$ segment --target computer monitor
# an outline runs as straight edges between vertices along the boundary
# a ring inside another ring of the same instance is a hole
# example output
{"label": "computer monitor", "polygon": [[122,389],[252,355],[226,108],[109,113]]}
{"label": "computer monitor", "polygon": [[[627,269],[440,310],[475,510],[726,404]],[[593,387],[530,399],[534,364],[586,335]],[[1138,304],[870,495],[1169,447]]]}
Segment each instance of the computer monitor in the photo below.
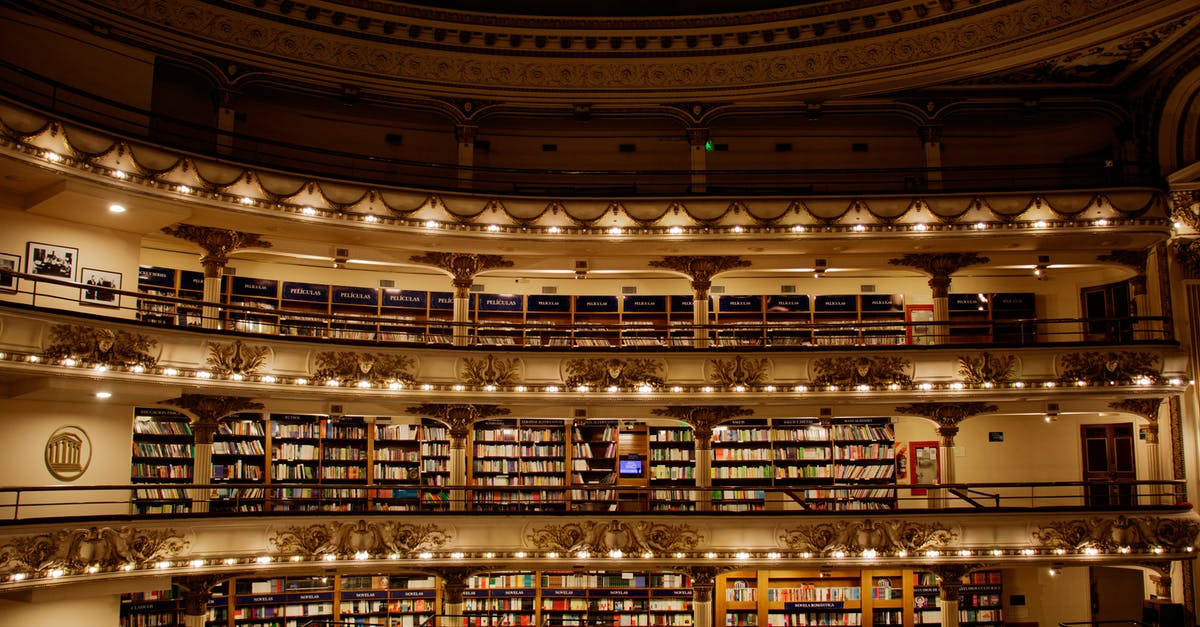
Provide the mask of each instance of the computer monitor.
{"label": "computer monitor", "polygon": [[644,476],[644,470],[643,460],[637,455],[624,455],[619,459],[618,470],[619,476],[623,478],[640,478]]}

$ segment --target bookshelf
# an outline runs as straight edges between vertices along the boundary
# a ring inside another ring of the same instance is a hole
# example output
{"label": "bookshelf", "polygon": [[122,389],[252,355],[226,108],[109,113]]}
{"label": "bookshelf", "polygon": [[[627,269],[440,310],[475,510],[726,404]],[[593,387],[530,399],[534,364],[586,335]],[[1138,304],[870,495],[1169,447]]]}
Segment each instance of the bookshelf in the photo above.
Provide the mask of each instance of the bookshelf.
{"label": "bookshelf", "polygon": [[[150,296],[175,297],[177,293],[177,271],[169,268],[146,266],[139,266],[138,283],[138,292]],[[171,325],[175,324],[177,309],[174,303],[138,299],[138,320],[145,323],[159,325]]]}
{"label": "bookshelf", "polygon": [[[986,627],[999,627],[1004,625],[1002,602],[1003,585],[1001,571],[972,571],[960,588],[959,599],[959,624]],[[914,584],[913,599],[914,625],[939,627],[943,621],[942,611],[939,605],[939,589],[936,577],[930,572],[916,572],[911,576]]]}
{"label": "bookshelf", "polygon": [[914,592],[912,571],[896,569],[879,570],[783,570],[737,571],[718,576],[714,597],[717,622],[728,627],[794,627],[812,625],[912,625],[904,616],[911,611]]}
{"label": "bookshelf", "polygon": [[478,627],[533,627],[537,624],[538,596],[538,575],[533,572],[507,572],[475,575],[468,579],[464,595],[463,611],[471,625]]}
{"label": "bookshelf", "polygon": [[813,340],[812,327],[812,311],[811,300],[809,295],[789,294],[787,295],[774,295],[766,297],[764,320],[766,327],[766,339],[768,344],[774,346],[796,346],[811,345]]}
{"label": "bookshelf", "polygon": [[613,420],[577,420],[572,425],[571,460],[571,483],[573,487],[568,495],[575,508],[595,511],[616,509],[617,495],[617,422]]}
{"label": "bookshelf", "polygon": [[526,300],[526,328],[525,345],[536,347],[569,347],[572,343],[572,332],[571,297],[567,295],[543,294],[541,295],[527,295]]}
{"label": "bookshelf", "polygon": [[281,297],[278,308],[279,312],[279,330],[281,334],[300,337],[323,337],[327,335],[329,323],[328,319],[329,285],[284,281],[281,287]]}
{"label": "bookshelf", "polygon": [[573,308],[574,344],[578,347],[606,348],[620,345],[620,323],[619,302],[616,296],[580,295],[573,297]]}
{"label": "bookshelf", "polygon": [[858,319],[858,295],[819,295],[814,298],[813,309],[813,342],[818,345],[854,345],[858,343],[858,330],[856,326]]}
{"label": "bookshelf", "polygon": [[328,575],[300,575],[292,577],[262,578],[241,578],[234,580],[234,599],[230,614],[237,627],[299,627],[314,621],[333,621],[335,616],[335,585],[336,577]]}
{"label": "bookshelf", "polygon": [[[421,427],[421,463],[420,474],[423,485],[432,487],[449,485],[449,437],[448,428],[440,422],[430,419],[423,419]],[[449,495],[445,490],[437,491],[427,489],[422,493],[423,509],[436,509],[443,510],[449,508]]]}
{"label": "bookshelf", "polygon": [[[474,489],[473,500],[475,509],[486,511],[559,511],[565,509],[566,502],[562,490],[547,489],[566,485],[566,428],[562,420],[506,419],[478,421],[474,426],[471,468]],[[515,488],[511,489],[492,490],[488,487]]]}
{"label": "bookshelf", "polygon": [[1033,343],[1036,335],[1036,325],[1013,322],[1019,320],[1036,318],[1035,297],[1034,293],[949,294],[948,304],[950,325],[948,332],[952,341],[966,343]]}
{"label": "bookshelf", "polygon": [[270,479],[272,486],[270,490],[271,508],[278,511],[314,511],[318,509],[320,495],[309,487],[289,487],[274,485],[292,483],[316,483],[320,477],[321,455],[321,421],[324,416],[291,414],[271,414],[271,468]]}
{"label": "bookshelf", "polygon": [[764,324],[763,297],[755,295],[722,295],[717,298],[717,309],[715,319],[717,325],[716,338],[719,346],[758,346],[765,343]]}
{"label": "bookshelf", "polygon": [[380,313],[379,302],[380,304],[379,290],[375,288],[344,286],[331,286],[329,309],[331,316],[329,320],[329,338],[359,341],[371,341],[377,339],[378,325],[375,317]]}
{"label": "bookshelf", "polygon": [[[186,606],[180,589],[174,588],[130,593],[123,593],[120,598],[119,615],[120,627],[172,627],[180,624],[179,619]],[[229,623],[229,599],[227,594],[228,584],[223,582],[213,588],[212,597],[207,604],[207,614],[205,622],[206,627],[226,627]]]}
{"label": "bookshelf", "polygon": [[774,483],[778,486],[786,486],[790,484],[811,484],[832,479],[831,465],[833,457],[830,429],[818,420],[809,418],[799,419],[777,419],[773,421],[771,436],[774,442]]}
{"label": "bookshelf", "polygon": [[[135,408],[132,435],[131,484],[186,484],[192,482],[193,472],[194,440],[189,418],[181,413],[163,408]],[[186,513],[191,511],[191,498],[187,490],[180,488],[157,487],[153,488],[138,488],[134,490],[134,509],[137,514],[155,514]]]}
{"label": "bookshelf", "polygon": [[337,601],[337,620],[344,624],[363,625],[386,625],[390,627],[420,627],[437,614],[437,590],[435,577],[429,576],[342,574],[339,579]]}
{"label": "bookshelf", "polygon": [[429,316],[429,292],[388,288],[381,291],[380,296],[378,339],[385,341],[419,343],[427,342],[427,323]]}
{"label": "bookshelf", "polygon": [[279,318],[279,282],[275,280],[233,276],[228,284],[229,288],[227,303],[245,309],[227,310],[227,330],[244,332],[274,334],[278,328]]}
{"label": "bookshelf", "polygon": [[901,345],[906,343],[905,315],[902,296],[869,293],[859,295],[859,308],[860,321],[864,323],[859,341],[865,345]]}
{"label": "bookshelf", "polygon": [[453,330],[453,292],[428,292],[429,306],[426,342],[438,344],[452,344]]}
{"label": "bookshelf", "polygon": [[421,447],[421,424],[416,422],[393,423],[389,420],[383,423],[378,417],[373,425],[372,452],[372,483],[375,487],[371,491],[372,510],[391,511],[404,511],[418,509],[420,505],[421,468],[422,464]]}
{"label": "bookshelf", "polygon": [[[668,314],[668,341],[671,346],[691,346],[694,342],[694,330],[691,326],[695,324],[694,317],[694,296],[673,295],[668,298],[669,309]],[[712,298],[708,302],[709,319],[703,323],[712,323]]]}
{"label": "bookshelf", "polygon": [[[224,482],[264,484],[266,479],[267,458],[266,453],[266,433],[264,421],[260,414],[244,413],[226,417],[219,422],[217,431],[214,435],[212,449],[212,483]],[[265,510],[265,488],[218,488],[214,490],[214,500],[211,507],[214,512],[255,512]]]}
{"label": "bookshelf", "polygon": [[695,445],[691,426],[658,426],[652,425],[648,427],[650,504],[651,511],[694,511],[697,498],[695,490]]}
{"label": "bookshelf", "polygon": [[853,488],[831,490],[825,498],[833,499],[830,509],[849,510],[871,510],[894,509],[896,505],[894,430],[889,418],[847,418],[834,421],[830,429],[833,442],[833,477],[838,484],[858,484]]}
{"label": "bookshelf", "polygon": [[355,487],[331,487],[322,489],[322,511],[361,511],[367,508],[367,492],[362,486],[368,483],[370,472],[369,466],[367,425],[362,417],[347,417],[329,417],[323,421],[324,434],[321,443],[320,481],[322,485],[339,485]]}
{"label": "bookshelf", "polygon": [[667,335],[667,324],[668,298],[663,296],[624,295],[621,300],[622,319],[621,346],[664,346]]}
{"label": "bookshelf", "polygon": [[489,345],[510,346],[523,344],[525,300],[524,295],[498,294],[475,294],[473,300],[473,308],[475,324],[475,343],[479,345]]}
{"label": "bookshelf", "polygon": [[714,511],[756,511],[764,509],[766,493],[762,490],[745,489],[745,486],[758,486],[770,484],[774,476],[771,428],[767,419],[744,419],[725,423],[713,430],[712,465],[712,501]]}

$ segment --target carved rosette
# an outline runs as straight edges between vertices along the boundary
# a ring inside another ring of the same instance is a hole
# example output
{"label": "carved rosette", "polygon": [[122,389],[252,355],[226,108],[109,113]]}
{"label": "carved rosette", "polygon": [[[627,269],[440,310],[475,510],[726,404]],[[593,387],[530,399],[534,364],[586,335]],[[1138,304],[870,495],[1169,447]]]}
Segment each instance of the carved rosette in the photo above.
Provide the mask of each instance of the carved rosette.
{"label": "carved rosette", "polygon": [[190,543],[173,529],[142,529],[131,527],[91,527],[87,528],[64,529],[40,535],[17,537],[0,546],[0,572],[43,571],[55,568],[76,571],[93,566],[103,569],[113,569],[129,564],[137,566],[178,556],[189,547]]}
{"label": "carved rosette", "polygon": [[497,268],[513,267],[514,262],[506,259],[499,255],[446,252],[429,252],[424,254],[411,256],[410,261],[421,264],[435,266],[451,273],[453,286],[460,290],[468,290],[474,280],[475,276],[482,272]]}
{"label": "carved rosette", "polygon": [[142,334],[73,324],[60,324],[50,327],[49,343],[44,350],[44,354],[47,358],[57,360],[70,358],[81,362],[116,366],[131,367],[135,366],[152,367],[157,363],[157,358],[148,352],[158,344],[157,340]]}
{"label": "carved rosette", "polygon": [[240,339],[230,343],[211,342],[208,346],[208,356],[206,362],[213,373],[226,376],[231,375],[253,375],[263,368],[271,351],[265,345],[246,345]]}
{"label": "carved rosette", "polygon": [[703,536],[688,524],[673,524],[639,521],[612,520],[608,521],[589,521],[536,527],[526,537],[527,544],[543,550],[560,552],[571,555],[586,551],[593,554],[607,554],[618,551],[628,555],[656,554],[661,555],[694,550],[703,540]]}
{"label": "carved rosette", "polygon": [[1161,379],[1160,360],[1157,355],[1147,352],[1123,351],[1111,351],[1109,352],[1081,352],[1060,354],[1058,360],[1059,380],[1065,383],[1081,381],[1095,385],[1125,383],[1146,378],[1154,383]]}
{"label": "carved rosette", "polygon": [[364,552],[370,555],[392,555],[406,556],[422,551],[435,550],[444,546],[451,538],[450,532],[435,524],[419,525],[390,521],[371,521],[360,520],[356,522],[336,522],[290,527],[273,533],[269,538],[269,542],[276,552],[283,555],[298,555],[311,558],[327,555],[348,556]]}
{"label": "carved rosette", "polygon": [[986,351],[977,356],[958,356],[958,373],[964,383],[971,385],[996,384],[1010,383],[1016,379],[1017,359],[1015,355],[992,355]]}
{"label": "carved rosette", "polygon": [[869,549],[893,555],[902,552],[914,553],[944,548],[957,539],[957,532],[937,522],[923,523],[899,520],[876,521],[867,519],[859,520],[809,524],[785,530],[778,539],[788,549],[826,555],[839,551],[857,554]]}
{"label": "carved rosette", "polygon": [[676,271],[690,277],[693,289],[707,291],[711,286],[711,280],[716,274],[730,270],[740,268],[749,267],[751,262],[739,256],[668,256],[658,260],[649,261],[649,267],[661,268]]}
{"label": "carved rosette", "polygon": [[567,360],[564,364],[564,382],[569,387],[588,386],[601,389],[613,386],[624,388],[638,387],[646,385],[657,387],[663,385],[663,379],[659,372],[663,369],[662,361],[642,358],[626,359],[583,358]]}
{"label": "carved rosette", "polygon": [[200,258],[207,277],[219,276],[219,269],[228,263],[228,256],[238,249],[256,248],[263,249],[272,247],[272,243],[263,239],[261,235],[227,229],[181,224],[162,228],[162,233],[192,242],[200,246],[206,253]]}
{"label": "carved rosette", "polygon": [[1110,518],[1097,517],[1053,522],[1039,526],[1032,534],[1035,541],[1045,548],[1078,551],[1091,548],[1113,553],[1123,548],[1142,551],[1160,548],[1172,552],[1182,552],[1195,545],[1200,531],[1200,523],[1195,520],[1149,516],[1120,516]]}
{"label": "carved rosette", "polygon": [[314,360],[317,370],[310,376],[318,382],[336,381],[343,385],[355,385],[362,381],[367,381],[373,385],[394,383],[411,384],[415,379],[409,370],[415,366],[415,359],[404,355],[385,353],[364,353],[349,351],[327,351],[317,353]]}
{"label": "carved rosette", "polygon": [[759,386],[765,384],[768,380],[768,368],[769,362],[768,358],[749,359],[737,354],[732,360],[718,359],[710,359],[707,363],[710,382],[730,387],[737,386]]}
{"label": "carved rosette", "polygon": [[464,358],[460,372],[460,378],[463,382],[471,385],[482,386],[490,385],[497,386],[511,385],[517,381],[520,362],[519,358],[497,358],[492,354],[488,354],[484,359]]}
{"label": "carved rosette", "polygon": [[664,408],[656,408],[651,410],[651,414],[678,419],[690,425],[693,429],[696,446],[704,448],[710,447],[713,429],[721,423],[739,417],[753,415],[753,409],[734,406],[671,406]]}
{"label": "carved rosette", "polygon": [[849,386],[866,385],[872,386],[901,385],[909,385],[913,382],[909,373],[913,364],[903,357],[889,356],[870,357],[866,356],[824,357],[816,360],[812,364],[813,376],[812,381],[814,385],[823,386],[835,385],[840,386]]}
{"label": "carved rosette", "polygon": [[508,415],[511,410],[495,405],[465,404],[443,404],[428,403],[409,407],[405,410],[410,414],[431,417],[446,424],[452,443],[456,440],[461,441],[467,437],[472,423],[491,417]]}

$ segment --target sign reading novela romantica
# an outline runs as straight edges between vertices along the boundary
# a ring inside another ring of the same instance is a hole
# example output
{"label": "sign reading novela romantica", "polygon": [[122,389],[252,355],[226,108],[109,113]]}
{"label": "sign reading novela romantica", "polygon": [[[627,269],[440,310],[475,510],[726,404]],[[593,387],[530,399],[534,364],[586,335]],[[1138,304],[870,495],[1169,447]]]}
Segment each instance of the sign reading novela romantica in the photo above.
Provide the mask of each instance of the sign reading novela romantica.
{"label": "sign reading novela romantica", "polygon": [[90,440],[83,430],[75,426],[62,426],[52,433],[46,444],[44,456],[46,468],[54,478],[64,481],[72,481],[80,477],[87,469],[91,461],[92,451]]}

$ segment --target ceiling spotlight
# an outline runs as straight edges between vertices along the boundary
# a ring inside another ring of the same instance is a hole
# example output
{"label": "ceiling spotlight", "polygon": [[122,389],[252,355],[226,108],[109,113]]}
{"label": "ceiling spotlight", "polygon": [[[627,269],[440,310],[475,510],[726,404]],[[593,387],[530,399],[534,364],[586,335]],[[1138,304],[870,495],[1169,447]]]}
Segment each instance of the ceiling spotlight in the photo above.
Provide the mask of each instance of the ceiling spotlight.
{"label": "ceiling spotlight", "polygon": [[126,207],[122,205],[117,203],[113,203],[108,206],[108,211],[111,213],[124,213],[127,211]]}
{"label": "ceiling spotlight", "polygon": [[827,269],[828,263],[826,259],[816,259],[814,263],[813,278],[820,278],[824,273]]}

